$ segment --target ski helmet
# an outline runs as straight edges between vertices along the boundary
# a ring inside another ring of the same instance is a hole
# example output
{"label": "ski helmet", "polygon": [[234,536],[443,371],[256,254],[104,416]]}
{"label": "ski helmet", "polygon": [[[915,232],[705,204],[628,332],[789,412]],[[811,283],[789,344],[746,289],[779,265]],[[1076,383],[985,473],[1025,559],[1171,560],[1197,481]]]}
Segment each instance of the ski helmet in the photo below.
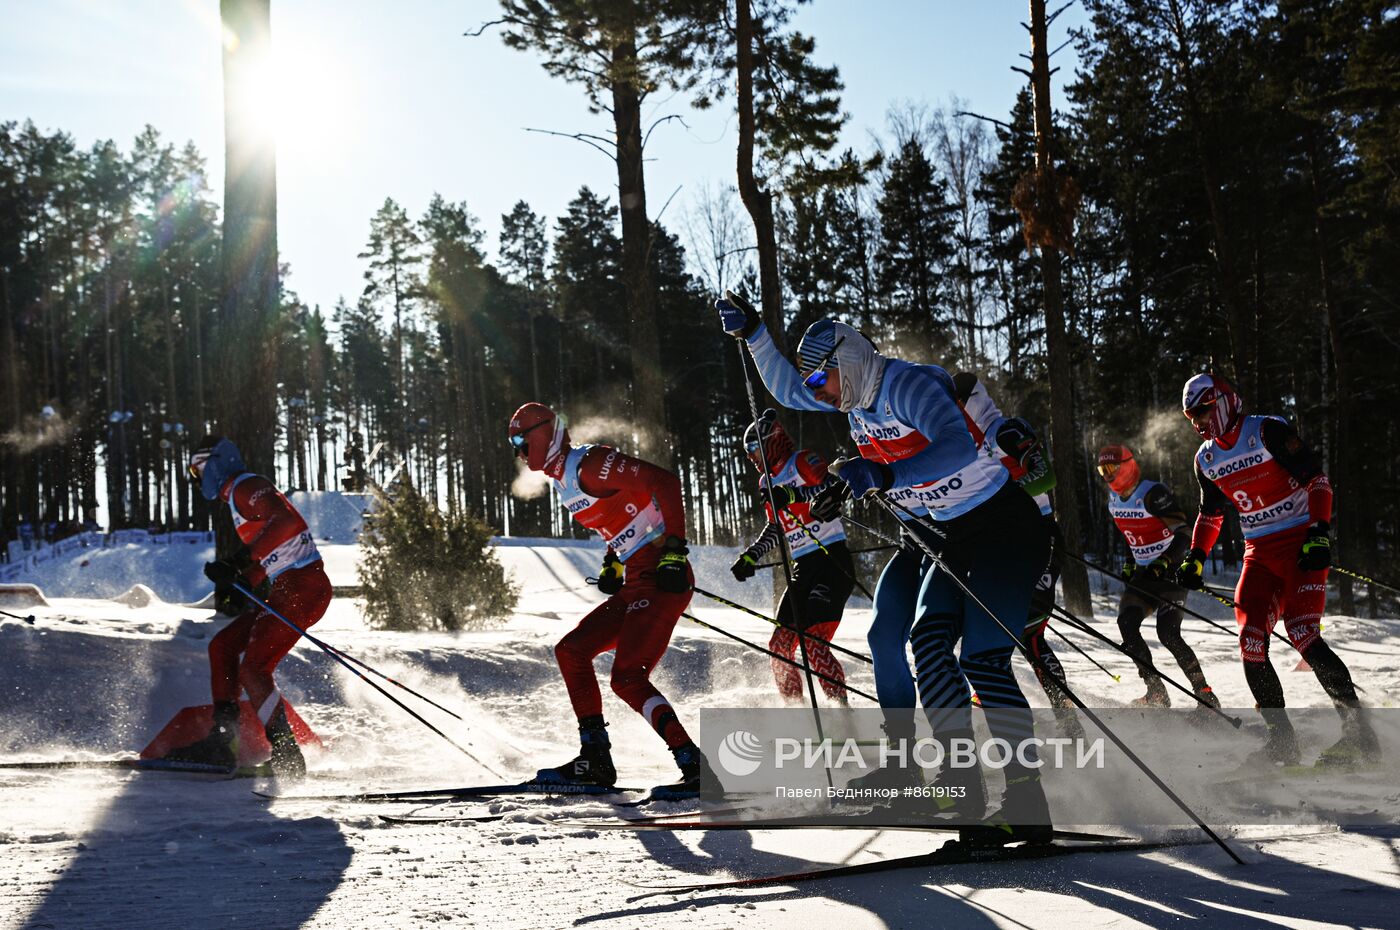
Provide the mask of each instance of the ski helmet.
{"label": "ski helmet", "polygon": [[1242,400],[1229,381],[1218,375],[1203,373],[1194,376],[1187,381],[1183,390],[1182,404],[1183,412],[1200,435],[1207,440],[1215,440],[1226,436],[1236,428],[1242,408]]}
{"label": "ski helmet", "polygon": [[210,435],[203,438],[192,454],[188,469],[190,479],[199,482],[201,494],[207,500],[216,500],[227,481],[247,471],[239,450],[231,440],[217,435]]}
{"label": "ski helmet", "polygon": [[[763,459],[766,458],[769,469],[774,472],[785,462],[795,447],[782,425],[777,420],[776,409],[770,408],[762,413],[757,421],[750,424],[744,435],[744,449],[752,463],[761,471],[763,467]],[[759,442],[763,442],[763,457],[759,455]]]}
{"label": "ski helmet", "polygon": [[526,460],[527,466],[534,471],[553,471],[570,445],[569,436],[563,418],[558,416],[548,407],[540,403],[530,402],[523,405],[513,414],[509,424],[508,437],[515,455]]}
{"label": "ski helmet", "polygon": [[1122,495],[1132,490],[1140,482],[1140,470],[1131,450],[1123,445],[1107,445],[1099,451],[1097,469],[1102,478],[1106,481],[1115,493]]}

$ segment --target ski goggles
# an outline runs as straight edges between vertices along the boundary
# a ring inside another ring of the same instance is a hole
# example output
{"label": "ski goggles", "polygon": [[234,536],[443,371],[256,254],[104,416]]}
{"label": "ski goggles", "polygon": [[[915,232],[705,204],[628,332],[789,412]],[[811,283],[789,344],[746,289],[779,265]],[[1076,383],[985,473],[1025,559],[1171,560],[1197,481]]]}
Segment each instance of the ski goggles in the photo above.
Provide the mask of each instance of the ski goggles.
{"label": "ski goggles", "polygon": [[1113,462],[1107,462],[1098,464],[1097,469],[1098,473],[1105,479],[1112,479],[1121,467],[1121,463]]}
{"label": "ski goggles", "polygon": [[1212,413],[1218,402],[1218,397],[1212,397],[1208,399],[1184,410],[1184,415],[1189,419],[1194,421],[1202,419]]}
{"label": "ski goggles", "polygon": [[201,480],[204,468],[210,456],[210,452],[200,452],[193,455],[187,469],[187,473],[190,479],[197,482]]}
{"label": "ski goggles", "polygon": [[812,372],[803,379],[802,383],[804,387],[814,391],[826,385],[828,378],[828,366],[846,337],[842,335],[832,347],[819,361]]}
{"label": "ski goggles", "polygon": [[526,453],[528,446],[527,434],[540,427],[554,422],[550,420],[541,420],[541,421],[525,429],[520,432],[509,436],[508,440],[516,456],[521,456]]}

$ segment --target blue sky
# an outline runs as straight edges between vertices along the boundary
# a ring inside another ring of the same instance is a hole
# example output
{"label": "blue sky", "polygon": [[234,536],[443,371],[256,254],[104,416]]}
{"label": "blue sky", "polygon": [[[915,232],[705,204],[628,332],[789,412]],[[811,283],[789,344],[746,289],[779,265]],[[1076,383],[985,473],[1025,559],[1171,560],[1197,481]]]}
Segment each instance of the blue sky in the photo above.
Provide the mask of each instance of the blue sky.
{"label": "blue sky", "polygon": [[[487,0],[271,0],[280,79],[273,108],[278,130],[279,236],[282,259],[291,264],[290,288],[327,311],[340,294],[353,299],[362,288],[361,252],[372,214],[388,195],[419,216],[434,192],[469,203],[494,250],[500,215],[522,198],[547,217],[558,216],[583,183],[614,196],[616,175],[609,159],[580,143],[526,132],[525,127],[607,134],[607,118],[588,114],[580,88],[546,76],[535,56],[506,49],[493,31],[474,39],[462,35],[497,11]],[[169,142],[193,140],[208,160],[214,196],[222,197],[222,94],[217,0],[0,0],[0,120],[32,120],[43,129],[69,131],[83,147],[110,137],[126,148],[145,124],[154,125]],[[909,101],[941,105],[955,93],[977,111],[1003,119],[1024,79],[1009,69],[1028,48],[1024,0],[816,0],[797,17],[798,27],[816,38],[818,60],[839,65],[845,85],[846,143],[866,151],[892,106]],[[652,216],[679,189],[662,222],[677,228],[691,196],[707,183],[732,182],[735,133],[727,111],[696,113],[681,98],[659,95],[650,102],[653,117],[680,112],[689,126],[671,123],[656,130],[649,147],[648,196]],[[1052,48],[1084,17],[1076,4],[1052,26]],[[1067,48],[1054,60],[1065,77],[1073,71],[1073,51]]]}

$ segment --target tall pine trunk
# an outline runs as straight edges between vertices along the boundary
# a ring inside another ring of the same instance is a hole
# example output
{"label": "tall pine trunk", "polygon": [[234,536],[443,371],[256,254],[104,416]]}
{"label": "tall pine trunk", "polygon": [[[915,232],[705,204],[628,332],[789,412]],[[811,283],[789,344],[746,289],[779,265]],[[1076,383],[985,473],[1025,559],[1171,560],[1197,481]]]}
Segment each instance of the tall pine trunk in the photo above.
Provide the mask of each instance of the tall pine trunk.
{"label": "tall pine trunk", "polygon": [[622,275],[626,297],[632,373],[632,401],[637,430],[645,456],[657,464],[669,468],[673,459],[665,418],[665,379],[662,373],[657,318],[657,296],[651,272],[650,252],[652,232],[646,205],[639,87],[635,84],[638,68],[635,29],[620,31],[612,48],[613,81],[611,89],[616,138],[616,158],[622,233]]}
{"label": "tall pine trunk", "polygon": [[[1043,244],[1040,249],[1047,349],[1050,362],[1051,446],[1060,476],[1056,489],[1056,511],[1064,547],[1070,556],[1080,555],[1083,546],[1082,521],[1084,487],[1080,479],[1081,437],[1075,420],[1070,351],[1064,321],[1060,252],[1054,245]],[[1050,97],[1046,10],[1045,0],[1030,0],[1032,80],[1034,98],[1037,178],[1046,179],[1054,177],[1050,148],[1053,129]],[[1061,560],[1061,580],[1068,609],[1081,615],[1090,615],[1092,611],[1087,572],[1083,564],[1072,558]]]}
{"label": "tall pine trunk", "polygon": [[739,140],[737,150],[737,184],[741,199],[751,219],[755,232],[755,241],[758,254],[762,317],[778,347],[784,350],[787,336],[783,329],[781,283],[776,235],[771,193],[761,189],[754,172],[754,153],[756,133],[756,120],[754,96],[754,30],[752,12],[749,0],[736,0],[736,56],[737,108],[739,119]]}
{"label": "tall pine trunk", "polygon": [[260,73],[271,65],[270,0],[221,0],[221,12],[226,35],[223,56],[225,119],[225,184],[220,319],[209,354],[215,368],[214,418],[217,429],[238,444],[250,469],[272,475],[274,466],[274,442],[277,430],[275,351],[272,334],[279,298],[277,259],[275,145],[269,128],[271,100],[257,99],[255,88],[265,85]]}

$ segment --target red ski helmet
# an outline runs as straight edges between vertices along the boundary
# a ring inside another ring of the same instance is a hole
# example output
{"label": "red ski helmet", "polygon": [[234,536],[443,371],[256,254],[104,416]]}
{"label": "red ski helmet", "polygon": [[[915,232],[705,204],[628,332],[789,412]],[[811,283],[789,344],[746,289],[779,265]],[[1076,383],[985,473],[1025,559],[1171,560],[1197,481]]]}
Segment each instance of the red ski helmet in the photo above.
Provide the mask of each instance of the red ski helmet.
{"label": "red ski helmet", "polygon": [[[745,452],[756,468],[762,471],[765,456],[770,471],[775,472],[787,459],[795,447],[782,425],[777,420],[776,410],[769,408],[762,413],[757,421],[750,424],[744,435]],[[759,442],[763,442],[763,457],[759,453]]]}
{"label": "red ski helmet", "polygon": [[1183,412],[1200,435],[1207,440],[1221,439],[1231,433],[1239,423],[1242,406],[1242,400],[1231,384],[1221,376],[1205,373],[1194,376],[1187,381],[1183,390],[1182,404]]}
{"label": "red ski helmet", "polygon": [[1115,493],[1122,495],[1136,487],[1140,480],[1140,469],[1130,449],[1123,445],[1107,445],[1099,451],[1097,471]]}
{"label": "red ski helmet", "polygon": [[570,447],[569,437],[562,418],[557,416],[550,408],[540,403],[531,402],[523,405],[512,415],[508,430],[508,438],[515,456],[525,459],[528,467],[534,471],[546,471],[553,470],[557,462]]}

